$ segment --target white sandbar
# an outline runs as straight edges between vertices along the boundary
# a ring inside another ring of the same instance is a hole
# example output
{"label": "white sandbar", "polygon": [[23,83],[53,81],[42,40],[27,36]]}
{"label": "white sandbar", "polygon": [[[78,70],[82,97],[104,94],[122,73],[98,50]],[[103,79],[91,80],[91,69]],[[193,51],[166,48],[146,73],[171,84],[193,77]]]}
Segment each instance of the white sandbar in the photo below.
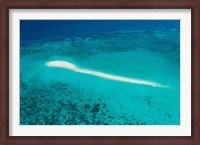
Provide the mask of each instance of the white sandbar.
{"label": "white sandbar", "polygon": [[86,69],[82,69],[76,66],[75,64],[65,61],[55,60],[57,61],[51,61],[46,63],[47,66],[52,67],[56,67],[63,68],[75,71],[76,72],[87,74],[103,78],[112,80],[124,82],[128,83],[139,84],[146,85],[154,87],[167,87],[162,85],[161,85],[157,83],[149,81],[136,79],[132,78],[130,78],[114,75],[104,73],[96,71]]}

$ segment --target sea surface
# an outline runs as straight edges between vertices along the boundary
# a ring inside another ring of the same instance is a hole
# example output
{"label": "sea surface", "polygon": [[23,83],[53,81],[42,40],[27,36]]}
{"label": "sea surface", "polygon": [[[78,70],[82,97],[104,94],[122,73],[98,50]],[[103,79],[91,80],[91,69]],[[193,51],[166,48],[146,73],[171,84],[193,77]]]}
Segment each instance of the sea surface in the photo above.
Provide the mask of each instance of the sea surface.
{"label": "sea surface", "polygon": [[[180,123],[180,20],[20,20],[20,125],[179,125]],[[161,87],[142,84],[124,82],[100,77],[93,75],[81,73],[69,69],[54,67],[50,67],[46,65],[49,61],[58,61],[56,60],[70,62],[80,68],[117,76],[153,82],[163,85]]]}

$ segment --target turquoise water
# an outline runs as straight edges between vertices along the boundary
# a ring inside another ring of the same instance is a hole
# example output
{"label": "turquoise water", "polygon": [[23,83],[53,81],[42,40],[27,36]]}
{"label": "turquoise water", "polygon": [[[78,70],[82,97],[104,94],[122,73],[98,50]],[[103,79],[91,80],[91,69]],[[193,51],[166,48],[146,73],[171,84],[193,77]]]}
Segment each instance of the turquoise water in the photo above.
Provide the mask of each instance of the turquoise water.
{"label": "turquoise water", "polygon": [[[159,26],[146,27],[137,25],[135,29],[127,28],[123,25],[97,33],[98,29],[89,33],[84,31],[79,36],[77,29],[69,31],[74,35],[59,35],[60,31],[48,37],[41,32],[31,37],[24,37],[29,35],[29,28],[26,33],[21,33],[20,60],[20,124],[23,125],[180,125],[180,29],[178,20],[177,25],[169,26],[159,24]],[[150,81],[158,83],[167,87],[156,87],[140,84],[136,84],[107,79],[62,68],[48,67],[45,63],[56,60],[60,60],[70,62],[82,68],[119,76]],[[48,28],[54,32],[54,27]],[[141,24],[148,23],[140,21]],[[134,24],[134,20],[129,23]],[[77,24],[77,28],[82,27]],[[25,31],[21,27],[21,32]],[[34,30],[30,29],[30,34]]]}

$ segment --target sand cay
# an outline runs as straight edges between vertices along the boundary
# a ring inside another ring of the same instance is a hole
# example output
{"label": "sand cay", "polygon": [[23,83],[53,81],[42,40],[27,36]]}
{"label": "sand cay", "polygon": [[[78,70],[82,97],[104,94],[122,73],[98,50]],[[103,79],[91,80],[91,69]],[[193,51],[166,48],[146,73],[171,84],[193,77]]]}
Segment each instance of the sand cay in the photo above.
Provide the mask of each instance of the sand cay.
{"label": "sand cay", "polygon": [[66,61],[57,60],[55,61],[51,61],[46,63],[47,66],[52,67],[56,67],[72,70],[79,73],[82,73],[95,76],[115,81],[119,81],[129,83],[144,85],[146,85],[154,87],[164,87],[166,88],[167,86],[162,85],[158,83],[145,80],[141,80],[132,78],[125,77],[114,75],[104,73],[96,71],[85,69],[80,68],[78,67],[74,64]]}

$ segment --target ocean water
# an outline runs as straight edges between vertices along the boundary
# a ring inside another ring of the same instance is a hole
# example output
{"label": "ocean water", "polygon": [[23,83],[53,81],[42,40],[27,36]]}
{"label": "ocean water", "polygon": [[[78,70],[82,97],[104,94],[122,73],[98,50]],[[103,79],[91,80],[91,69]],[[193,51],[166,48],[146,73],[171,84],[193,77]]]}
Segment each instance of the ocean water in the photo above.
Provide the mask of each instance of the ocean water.
{"label": "ocean water", "polygon": [[[180,20],[74,20],[20,20],[20,125],[180,125]],[[153,82],[161,86],[157,86],[126,82],[113,79],[104,78],[90,74],[78,72],[70,69],[59,67],[49,67],[46,63],[58,60],[71,63],[82,69],[93,71],[120,77]]]}

